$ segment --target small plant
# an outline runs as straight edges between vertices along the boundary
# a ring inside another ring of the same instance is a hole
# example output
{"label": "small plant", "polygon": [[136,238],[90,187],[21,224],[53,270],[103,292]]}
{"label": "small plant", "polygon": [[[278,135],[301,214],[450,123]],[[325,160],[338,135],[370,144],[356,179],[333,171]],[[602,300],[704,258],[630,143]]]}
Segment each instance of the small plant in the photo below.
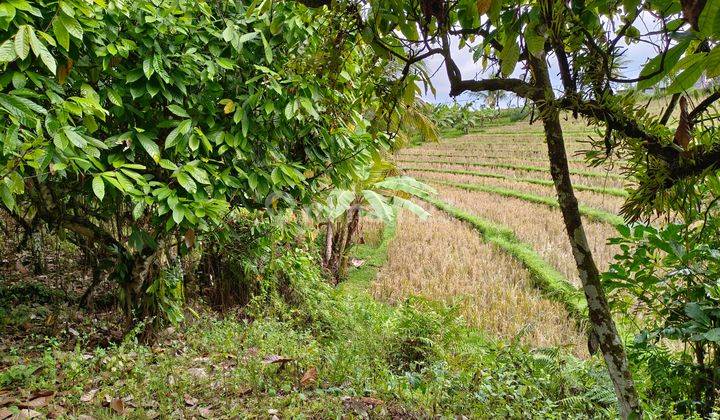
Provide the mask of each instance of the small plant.
{"label": "small plant", "polygon": [[460,325],[457,313],[457,308],[446,307],[440,303],[417,297],[410,297],[401,305],[397,309],[396,315],[390,322],[395,333],[389,354],[390,362],[400,370],[418,370],[440,356],[447,343],[456,337]]}

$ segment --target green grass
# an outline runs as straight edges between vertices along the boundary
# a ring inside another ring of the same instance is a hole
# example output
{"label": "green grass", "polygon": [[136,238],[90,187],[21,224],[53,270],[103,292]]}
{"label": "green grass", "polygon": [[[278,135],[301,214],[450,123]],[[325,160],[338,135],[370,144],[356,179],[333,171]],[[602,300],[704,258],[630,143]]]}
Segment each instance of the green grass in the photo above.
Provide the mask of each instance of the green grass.
{"label": "green grass", "polygon": [[357,296],[363,295],[367,295],[368,289],[370,285],[375,278],[378,270],[387,261],[388,255],[388,245],[395,235],[396,227],[394,223],[386,225],[383,231],[382,239],[379,245],[375,247],[367,244],[361,244],[355,245],[351,251],[352,255],[356,258],[365,261],[364,264],[356,268],[350,268],[346,280],[341,283],[338,288],[342,294]]}
{"label": "green grass", "polygon": [[[461,175],[466,175],[479,177],[499,179],[545,186],[554,186],[553,181],[549,180],[533,178],[519,178],[495,173],[474,171],[460,170],[450,170],[415,167],[407,167],[403,170],[410,170]],[[588,191],[601,194],[622,197],[628,197],[627,191],[617,188],[591,186],[579,184],[573,184],[573,188],[579,191]]]}
{"label": "green grass", "polygon": [[538,255],[529,244],[520,241],[510,229],[487,220],[467,213],[443,201],[430,197],[420,197],[424,200],[457,219],[468,223],[474,227],[482,236],[485,241],[491,243],[511,255],[522,263],[531,275],[536,287],[549,299],[561,303],[571,315],[580,321],[586,319],[586,304],[581,292],[560,273]]}
{"label": "green grass", "polygon": [[[472,191],[484,192],[519,199],[533,203],[542,204],[555,208],[559,208],[559,204],[557,200],[553,198],[526,193],[499,187],[472,184],[458,183],[447,181],[429,179],[425,181],[454,187]],[[601,210],[585,206],[580,203],[579,208],[581,214],[591,220],[606,223],[617,226],[625,224],[623,220],[620,216]]]}
{"label": "green grass", "polygon": [[[490,167],[525,171],[532,172],[541,172],[546,173],[550,170],[544,167],[528,165],[520,165],[500,163],[459,162],[455,161],[437,160],[428,161],[416,160],[401,159],[397,162],[404,163],[415,163],[438,164],[458,165],[484,167]],[[622,180],[627,179],[624,176],[615,174],[593,172],[580,170],[570,169],[570,173],[576,175],[588,177]]]}

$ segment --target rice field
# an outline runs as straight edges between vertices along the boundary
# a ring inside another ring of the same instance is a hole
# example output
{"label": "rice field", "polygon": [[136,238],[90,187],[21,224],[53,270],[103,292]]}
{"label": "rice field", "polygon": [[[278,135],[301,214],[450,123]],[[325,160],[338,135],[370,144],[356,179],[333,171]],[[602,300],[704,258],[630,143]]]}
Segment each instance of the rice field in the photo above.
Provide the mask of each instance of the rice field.
{"label": "rice field", "polygon": [[[481,132],[403,150],[398,153],[397,162],[404,172],[435,187],[439,193],[423,204],[433,215],[427,222],[404,214],[398,221],[397,235],[390,243],[387,262],[373,285],[373,293],[377,298],[392,303],[416,295],[457,304],[468,322],[499,338],[510,338],[522,333],[522,341],[533,346],[571,346],[579,356],[586,352],[585,334],[579,321],[582,317],[569,300],[581,301],[580,284],[550,175],[542,127],[521,122],[510,125],[490,127]],[[627,195],[624,175],[617,169],[587,166],[580,151],[587,149],[586,140],[596,133],[581,125],[568,122],[565,133],[571,173],[592,252],[600,269],[606,270],[617,250],[606,241],[616,233],[614,225],[623,222],[618,213]],[[543,271],[549,274],[553,281],[543,281]],[[571,294],[561,293],[563,285],[571,290]]]}

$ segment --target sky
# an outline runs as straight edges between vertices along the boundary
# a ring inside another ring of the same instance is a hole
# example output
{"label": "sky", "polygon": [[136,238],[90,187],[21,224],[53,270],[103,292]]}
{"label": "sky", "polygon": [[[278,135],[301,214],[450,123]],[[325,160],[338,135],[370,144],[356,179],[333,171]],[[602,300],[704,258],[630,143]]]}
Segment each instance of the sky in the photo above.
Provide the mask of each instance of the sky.
{"label": "sky", "polygon": [[[450,88],[442,57],[438,54],[425,61],[428,73],[432,75],[431,79],[436,91],[436,96],[429,91],[423,95],[423,99],[432,103],[448,103],[457,102],[461,104],[476,101],[478,107],[482,101],[477,101],[472,94],[466,93],[455,98],[449,96]],[[657,51],[650,45],[646,43],[638,43],[628,46],[621,43],[627,50],[624,56],[625,64],[624,76],[629,78],[636,77],[648,59],[657,55]],[[473,63],[472,54],[467,48],[460,50],[458,38],[454,37],[451,41],[451,48],[453,52],[453,56],[464,78],[478,78],[481,74],[482,67],[480,63]],[[554,60],[551,57],[549,61],[553,86],[560,91],[561,83]],[[643,33],[653,30],[655,26],[648,17],[635,26]],[[518,101],[515,97],[507,100],[502,106],[516,106]],[[524,74],[524,70],[518,67],[511,77],[520,77]],[[491,77],[489,73],[484,77]]]}

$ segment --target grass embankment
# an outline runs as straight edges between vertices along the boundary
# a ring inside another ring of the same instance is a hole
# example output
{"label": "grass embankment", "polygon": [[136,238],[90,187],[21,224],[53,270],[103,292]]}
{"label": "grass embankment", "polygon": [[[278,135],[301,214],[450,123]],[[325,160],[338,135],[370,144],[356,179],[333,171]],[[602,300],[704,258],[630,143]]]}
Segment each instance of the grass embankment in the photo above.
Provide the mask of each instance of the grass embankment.
{"label": "grass embankment", "polygon": [[[419,160],[399,159],[398,163],[406,163],[415,164],[419,163],[424,164],[436,164],[457,165],[483,167],[508,169],[532,172],[541,172],[546,173],[550,170],[544,167],[528,165],[522,165],[497,163],[464,162],[441,160],[426,160],[428,161]],[[569,169],[571,174],[593,178],[603,178],[619,180],[624,180],[626,177],[616,174]]]}
{"label": "grass embankment", "polygon": [[[416,167],[404,167],[403,170],[431,172],[438,173],[443,173],[459,175],[466,175],[478,177],[499,179],[517,182],[526,183],[544,186],[554,186],[553,181],[544,179],[517,177],[509,176],[495,173],[474,171],[440,169]],[[579,191],[587,191],[607,195],[622,197],[628,197],[627,191],[619,188],[601,187],[578,184],[573,184],[573,188]]]}
{"label": "grass embankment", "polygon": [[561,303],[571,315],[579,321],[584,321],[586,317],[586,306],[581,292],[574,286],[560,273],[546,262],[527,244],[522,242],[517,238],[512,230],[468,213],[441,200],[426,196],[421,198],[439,209],[460,220],[469,223],[479,232],[486,241],[491,243],[518,259],[532,275],[535,284],[547,298]]}
{"label": "grass embankment", "polygon": [[[426,181],[454,187],[472,191],[484,192],[518,199],[534,203],[546,205],[550,207],[559,208],[557,199],[549,197],[520,192],[513,190],[499,187],[471,184],[458,183],[447,181],[428,179]],[[623,225],[623,220],[620,216],[598,209],[585,206],[580,203],[579,208],[581,214],[591,220],[606,223],[613,225]]]}

